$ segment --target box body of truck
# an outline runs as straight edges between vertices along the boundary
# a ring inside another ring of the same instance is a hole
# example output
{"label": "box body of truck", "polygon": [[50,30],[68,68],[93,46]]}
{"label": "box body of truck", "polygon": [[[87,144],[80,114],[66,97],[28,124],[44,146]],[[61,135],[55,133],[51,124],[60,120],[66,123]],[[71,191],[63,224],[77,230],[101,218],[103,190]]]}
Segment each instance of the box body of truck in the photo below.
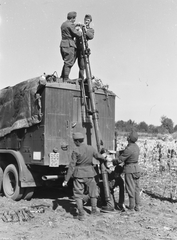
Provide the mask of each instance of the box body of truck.
{"label": "box body of truck", "polygon": [[[54,82],[47,82],[39,77],[17,84],[16,86],[7,88],[0,91],[0,112],[1,116],[0,123],[0,192],[15,200],[22,198],[29,199],[32,195],[35,187],[44,185],[42,178],[45,175],[49,176],[56,175],[62,178],[66,172],[74,145],[72,136],[74,132],[82,132],[85,137],[84,142],[96,148],[96,142],[92,116],[89,112],[89,100],[87,96],[84,98],[79,84],[74,84]],[[115,94],[103,88],[95,88],[95,102],[98,113],[98,123],[102,142],[104,148],[114,150],[115,110]],[[10,191],[8,184],[11,172],[15,180],[15,184],[18,184],[18,190]]]}

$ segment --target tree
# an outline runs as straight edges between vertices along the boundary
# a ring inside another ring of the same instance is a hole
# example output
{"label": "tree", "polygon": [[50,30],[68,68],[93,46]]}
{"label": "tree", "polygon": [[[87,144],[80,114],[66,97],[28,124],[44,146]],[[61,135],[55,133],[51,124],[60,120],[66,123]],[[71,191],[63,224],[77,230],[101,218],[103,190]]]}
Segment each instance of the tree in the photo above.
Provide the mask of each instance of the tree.
{"label": "tree", "polygon": [[115,125],[116,129],[120,131],[125,131],[125,129],[126,123],[122,120],[118,121],[117,121]]}
{"label": "tree", "polygon": [[162,134],[168,134],[169,132],[167,129],[162,126],[158,126],[157,129],[157,133]]}
{"label": "tree", "polygon": [[126,124],[126,132],[130,132],[132,129],[136,129],[137,127],[137,123],[136,125],[135,121],[132,121],[131,119],[127,121]]}
{"label": "tree", "polygon": [[149,125],[144,121],[143,121],[138,124],[135,121],[131,120],[131,119],[126,122],[127,121],[120,120],[115,123],[115,128],[117,131],[124,132],[129,132],[133,129],[134,129],[140,132],[144,132],[154,134],[165,134],[172,133],[175,131],[177,131],[177,126],[176,124],[174,128],[174,124],[173,121],[165,116],[162,116],[161,119],[161,125],[159,126]]}
{"label": "tree", "polygon": [[141,132],[148,132],[148,125],[143,121],[144,122],[140,122],[138,126],[138,130]]}
{"label": "tree", "polygon": [[148,126],[148,133],[154,133],[154,134],[158,133],[158,131],[157,127],[151,124],[151,125]]}
{"label": "tree", "polygon": [[174,125],[173,121],[165,116],[162,116],[161,119],[161,126],[167,130],[168,130],[168,133],[173,133],[173,125]]}

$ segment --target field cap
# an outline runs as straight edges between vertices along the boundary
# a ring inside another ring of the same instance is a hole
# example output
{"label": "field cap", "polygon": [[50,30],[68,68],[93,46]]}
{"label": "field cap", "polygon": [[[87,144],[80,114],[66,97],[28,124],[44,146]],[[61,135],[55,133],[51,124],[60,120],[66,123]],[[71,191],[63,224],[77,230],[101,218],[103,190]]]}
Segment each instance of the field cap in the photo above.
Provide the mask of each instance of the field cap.
{"label": "field cap", "polygon": [[70,20],[68,19],[75,18],[77,15],[77,13],[73,11],[74,12],[69,12],[67,15],[67,19]]}
{"label": "field cap", "polygon": [[138,136],[137,132],[133,130],[133,131],[130,132],[129,137],[130,141],[133,143],[134,143],[138,140]]}
{"label": "field cap", "polygon": [[92,16],[90,14],[86,14],[85,17],[85,19],[90,19],[91,22],[92,20]]}
{"label": "field cap", "polygon": [[80,139],[84,139],[84,138],[83,134],[79,132],[75,132],[74,134],[73,132],[73,139],[75,140]]}

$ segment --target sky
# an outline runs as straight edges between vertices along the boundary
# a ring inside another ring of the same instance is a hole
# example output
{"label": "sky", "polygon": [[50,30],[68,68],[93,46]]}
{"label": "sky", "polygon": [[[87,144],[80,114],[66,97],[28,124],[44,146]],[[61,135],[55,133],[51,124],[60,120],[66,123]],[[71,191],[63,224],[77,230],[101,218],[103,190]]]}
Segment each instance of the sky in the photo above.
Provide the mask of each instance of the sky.
{"label": "sky", "polygon": [[[89,41],[89,46],[91,50],[90,60],[92,75],[102,80],[103,84],[108,84],[110,90],[116,94],[116,108],[115,121],[121,120],[125,121],[132,120],[138,123],[144,121],[150,125],[161,126],[160,120],[163,115],[173,120],[175,126],[177,123],[177,11],[177,0],[65,0],[0,0],[0,89],[17,84],[18,83],[41,75],[45,72],[47,74],[51,74],[56,71],[60,77],[63,62],[60,53],[59,45],[61,40],[60,26],[66,19],[68,11],[77,11],[77,17],[76,22],[83,23],[85,14],[91,14],[93,19],[91,26],[95,29],[95,35],[93,40]],[[78,74],[77,62],[71,70],[70,78],[77,78]]]}

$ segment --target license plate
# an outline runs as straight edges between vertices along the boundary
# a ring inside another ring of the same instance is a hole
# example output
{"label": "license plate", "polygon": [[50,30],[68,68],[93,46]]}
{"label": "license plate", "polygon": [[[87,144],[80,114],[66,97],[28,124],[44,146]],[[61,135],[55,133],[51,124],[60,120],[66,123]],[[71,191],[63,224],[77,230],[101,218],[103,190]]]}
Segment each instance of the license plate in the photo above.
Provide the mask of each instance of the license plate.
{"label": "license plate", "polygon": [[59,165],[59,153],[50,153],[50,162],[49,166],[52,167],[58,167]]}

